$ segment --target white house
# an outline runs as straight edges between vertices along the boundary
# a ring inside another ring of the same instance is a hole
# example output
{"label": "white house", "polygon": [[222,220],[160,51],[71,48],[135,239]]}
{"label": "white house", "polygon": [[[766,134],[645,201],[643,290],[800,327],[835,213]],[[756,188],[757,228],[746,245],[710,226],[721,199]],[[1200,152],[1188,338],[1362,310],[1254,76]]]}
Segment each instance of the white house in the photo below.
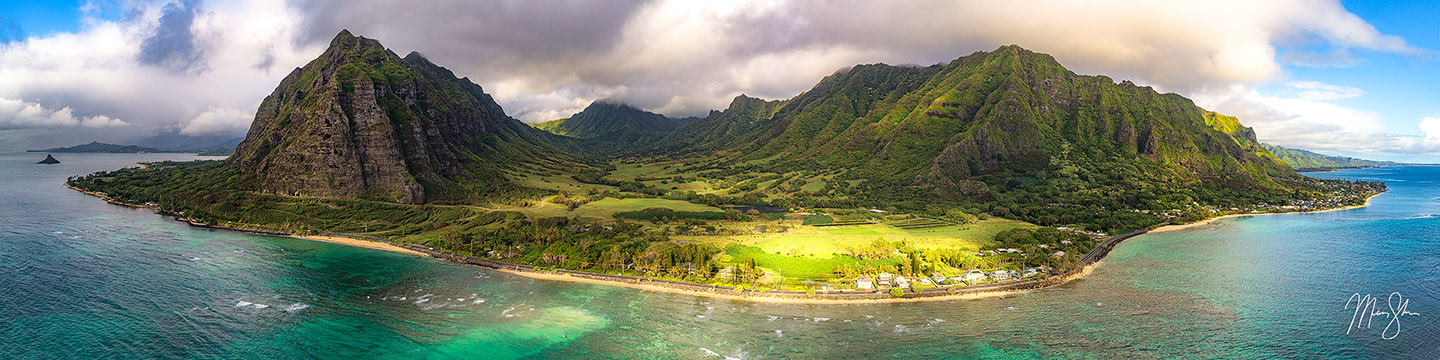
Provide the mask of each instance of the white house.
{"label": "white house", "polygon": [[863,275],[856,279],[856,284],[857,288],[862,289],[875,289],[874,283],[871,277],[866,275]]}
{"label": "white house", "polygon": [[998,281],[1002,280],[1006,280],[1010,278],[1010,274],[1005,271],[1000,271],[998,270],[991,273],[990,276],[994,279]]}
{"label": "white house", "polygon": [[881,273],[877,275],[876,284],[879,286],[887,286],[885,287],[891,286],[891,282],[893,278],[891,274],[887,273]]}
{"label": "white house", "polygon": [[971,270],[964,273],[961,277],[961,279],[967,282],[974,283],[985,279],[986,277],[985,273],[981,271],[977,270]]}

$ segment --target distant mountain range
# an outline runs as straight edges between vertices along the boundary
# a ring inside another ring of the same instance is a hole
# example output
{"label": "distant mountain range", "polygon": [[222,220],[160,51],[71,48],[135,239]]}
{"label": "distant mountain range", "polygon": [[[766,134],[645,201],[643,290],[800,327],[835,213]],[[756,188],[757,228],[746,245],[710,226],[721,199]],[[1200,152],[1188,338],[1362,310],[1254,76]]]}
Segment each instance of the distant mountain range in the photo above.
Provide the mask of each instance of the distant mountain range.
{"label": "distant mountain range", "polygon": [[[1134,229],[1163,222],[1147,210],[1187,209],[1200,204],[1221,208],[1291,201],[1298,194],[1320,194],[1336,186],[1303,176],[1256,140],[1254,132],[1235,119],[1200,108],[1186,97],[1107,77],[1075,74],[1050,56],[1010,45],[931,66],[858,65],[822,78],[813,88],[787,100],[763,100],[740,95],[727,108],[700,119],[672,119],[615,102],[596,102],[574,116],[531,127],[511,117],[479,86],[414,53],[402,58],[373,40],[341,31],[319,57],[290,73],[262,103],[245,139],[225,163],[195,168],[232,181],[225,186],[261,194],[380,201],[409,204],[486,204],[554,195],[557,189],[585,189],[579,183],[644,196],[703,198],[706,203],[845,208],[884,206],[930,210],[959,209],[1045,225],[1080,224],[1090,229]],[[195,210],[241,212],[196,199]],[[615,174],[619,165],[644,164],[644,171]],[[207,199],[220,189],[196,194]]]}
{"label": "distant mountain range", "polygon": [[[153,137],[140,140],[140,145],[124,145],[96,142],[66,147],[59,147],[47,149],[37,149],[27,150],[27,152],[74,153],[197,153],[210,156],[224,156],[233,153],[235,146],[241,142],[244,138],[229,138],[217,137],[221,140],[203,145],[195,145],[197,140],[204,141],[212,138],[189,138],[182,136],[180,137]],[[186,142],[165,141],[168,140],[186,140]]]}
{"label": "distant mountain range", "polygon": [[1396,165],[1403,165],[1400,163],[1385,161],[1376,161],[1340,156],[1331,156],[1304,150],[1289,148],[1268,144],[1261,144],[1265,149],[1294,168],[1298,171],[1328,171],[1346,168],[1361,168]]}
{"label": "distant mountain range", "polygon": [[583,147],[596,153],[610,155],[629,154],[646,148],[675,130],[698,119],[694,117],[676,119],[638,109],[625,104],[606,101],[596,101],[580,112],[568,118],[564,118],[534,125],[537,128],[560,135],[579,138]]}
{"label": "distant mountain range", "polygon": [[67,147],[61,147],[39,150],[27,150],[27,152],[69,153],[148,153],[177,152],[175,151],[164,151],[153,148],[134,145],[121,145],[96,142],[78,145]]}

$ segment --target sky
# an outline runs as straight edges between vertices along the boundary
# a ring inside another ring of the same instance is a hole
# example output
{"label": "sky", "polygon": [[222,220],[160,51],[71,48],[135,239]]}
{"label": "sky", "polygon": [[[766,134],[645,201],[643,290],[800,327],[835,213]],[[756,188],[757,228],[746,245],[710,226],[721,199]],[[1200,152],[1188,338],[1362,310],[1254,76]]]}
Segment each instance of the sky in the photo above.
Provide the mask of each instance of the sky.
{"label": "sky", "polygon": [[1219,0],[1191,1],[1092,0],[978,1],[568,1],[184,0],[0,1],[0,152],[93,142],[125,143],[162,132],[198,136],[243,136],[260,103],[287,73],[317,56],[340,29],[377,39],[400,55],[415,51],[484,87],[513,117],[530,123],[570,116],[595,100],[612,99],[673,117],[702,115],[725,106],[739,93],[776,100],[794,97],[836,70],[863,63],[934,64],[1010,44],[1049,54],[1076,73],[1105,75],[1189,97],[1202,107],[1238,117],[1265,142],[1331,154],[1383,160],[1440,163],[1440,31],[1440,1]]}

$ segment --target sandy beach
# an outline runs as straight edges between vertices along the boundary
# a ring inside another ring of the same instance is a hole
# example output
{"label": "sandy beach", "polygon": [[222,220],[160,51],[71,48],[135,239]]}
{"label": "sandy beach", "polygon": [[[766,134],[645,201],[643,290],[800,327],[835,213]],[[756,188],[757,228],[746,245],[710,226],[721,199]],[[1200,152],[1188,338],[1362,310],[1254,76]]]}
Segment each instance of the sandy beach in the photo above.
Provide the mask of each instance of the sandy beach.
{"label": "sandy beach", "polygon": [[1367,198],[1364,204],[1320,210],[1293,212],[1260,213],[1240,214],[1232,214],[1209,218],[1195,222],[1185,224],[1164,226],[1148,231],[1151,233],[1173,231],[1211,224],[1222,219],[1231,218],[1253,216],[1273,215],[1294,214],[1317,213],[1346,210],[1368,207],[1372,199],[1380,194],[1377,193]]}
{"label": "sandy beach", "polygon": [[[811,299],[780,296],[771,296],[765,293],[754,293],[745,295],[733,293],[723,290],[715,292],[687,290],[636,282],[616,281],[587,278],[565,274],[495,269],[513,274],[541,280],[562,281],[623,287],[651,291],[763,303],[787,304],[872,304],[936,301],[972,300],[1002,297],[1032,291],[1036,289],[1006,290],[998,290],[964,294],[918,297],[869,299]],[[434,257],[428,254],[387,243],[340,236],[300,235],[275,235],[281,236],[389,251],[419,256]],[[1247,216],[1306,213],[1345,210],[1368,206],[1371,198],[1367,198],[1364,204],[1355,206],[1304,212],[1242,214],[1225,215],[1187,224],[1165,226],[1149,231],[1158,232],[1179,230],[1209,224],[1224,218]],[[1102,258],[1063,278],[1061,281],[1046,287],[1052,287],[1085,277],[1098,265]],[[120,205],[142,207],[146,206],[115,201],[104,195],[72,187],[70,188],[103,198],[108,201]],[[192,225],[222,229],[228,228],[208,226],[191,222]],[[230,229],[240,231],[248,231],[244,229]]]}
{"label": "sandy beach", "polygon": [[345,237],[333,236],[303,235],[290,237],[308,240],[319,241],[347,245],[402,253],[428,257],[428,255],[420,252],[404,248],[391,244],[380,242]]}
{"label": "sandy beach", "polygon": [[745,296],[720,292],[713,293],[709,292],[691,291],[658,286],[625,282],[598,280],[559,274],[524,272],[520,271],[499,270],[513,274],[543,280],[562,281],[623,287],[644,290],[677,294],[701,296],[724,299],[779,304],[870,304],[960,300],[972,300],[1001,297],[1031,291],[1027,290],[993,291],[971,294],[951,295],[927,297],[874,299],[808,299],[773,297],[762,295],[755,295]]}

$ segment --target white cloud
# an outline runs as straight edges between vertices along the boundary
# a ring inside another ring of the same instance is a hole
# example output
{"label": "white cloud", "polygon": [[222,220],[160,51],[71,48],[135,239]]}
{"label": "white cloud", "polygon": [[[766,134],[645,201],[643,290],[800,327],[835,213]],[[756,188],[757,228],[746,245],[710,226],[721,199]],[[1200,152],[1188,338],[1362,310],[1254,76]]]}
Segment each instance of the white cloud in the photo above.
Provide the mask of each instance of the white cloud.
{"label": "white cloud", "polygon": [[1428,142],[1433,142],[1440,143],[1440,117],[1424,117],[1418,124],[1419,127],[1424,139]]}
{"label": "white cloud", "polygon": [[[1256,87],[1285,79],[1285,66],[1345,66],[1355,62],[1355,50],[1420,54],[1400,37],[1383,34],[1333,0],[1217,0],[974,1],[922,0],[900,2],[710,1],[505,2],[400,2],[378,0],[212,0],[200,3],[189,30],[194,45],[204,62],[179,73],[137,61],[146,40],[157,32],[166,2],[123,1],[124,11],[105,11],[100,3],[86,3],[80,32],[45,35],[0,48],[0,98],[41,99],[53,107],[126,119],[137,128],[177,128],[188,134],[242,132],[257,104],[293,68],[312,60],[341,28],[379,40],[400,54],[416,51],[485,87],[511,115],[531,123],[568,116],[596,99],[612,98],[673,116],[699,115],[724,107],[737,94],[786,99],[806,90],[836,69],[860,63],[931,64],[1011,43],[1052,55],[1074,71],[1136,81],[1195,98],[1202,106],[1235,115],[1258,129],[1260,136],[1324,149],[1346,146],[1357,136],[1369,136],[1399,147],[1404,138],[1383,134],[1378,114],[1338,106],[1330,101],[1363,96],[1362,89],[1294,80],[1279,94],[1259,94]],[[106,12],[130,14],[117,21],[94,17]]]}
{"label": "white cloud", "polygon": [[0,98],[0,130],[39,128],[87,127],[94,128],[129,125],[126,122],[103,115],[76,117],[73,110],[67,107],[56,110],[50,110],[40,104],[10,99]]}
{"label": "white cloud", "polygon": [[231,134],[244,131],[249,128],[250,123],[254,116],[252,112],[223,108],[211,108],[184,123],[178,132],[185,135],[226,134]]}
{"label": "white cloud", "polygon": [[1293,90],[1298,90],[1298,96],[1303,99],[1318,101],[1325,101],[1345,99],[1358,97],[1363,95],[1364,91],[1358,88],[1334,85],[1313,81],[1297,81],[1287,83],[1286,86]]}
{"label": "white cloud", "polygon": [[[295,29],[303,19],[282,0],[256,0],[252,1],[203,1],[190,27],[197,48],[204,48],[203,62],[180,72],[139,61],[141,46],[154,32],[166,2],[122,2],[126,15],[117,21],[89,17],[100,12],[96,3],[87,3],[82,30],[74,33],[59,33],[38,37],[0,47],[0,90],[0,98],[43,99],[46,104],[73,109],[78,113],[97,113],[128,120],[95,117],[91,122],[109,119],[110,126],[128,125],[137,129],[125,132],[126,136],[143,136],[158,129],[185,128],[187,135],[212,131],[232,135],[244,134],[249,119],[235,127],[233,112],[218,114],[215,109],[246,109],[253,112],[256,105],[295,66],[302,65],[323,50],[324,44],[294,44]],[[217,115],[226,115],[231,124],[219,127]],[[262,67],[255,66],[268,58],[274,66]]]}

